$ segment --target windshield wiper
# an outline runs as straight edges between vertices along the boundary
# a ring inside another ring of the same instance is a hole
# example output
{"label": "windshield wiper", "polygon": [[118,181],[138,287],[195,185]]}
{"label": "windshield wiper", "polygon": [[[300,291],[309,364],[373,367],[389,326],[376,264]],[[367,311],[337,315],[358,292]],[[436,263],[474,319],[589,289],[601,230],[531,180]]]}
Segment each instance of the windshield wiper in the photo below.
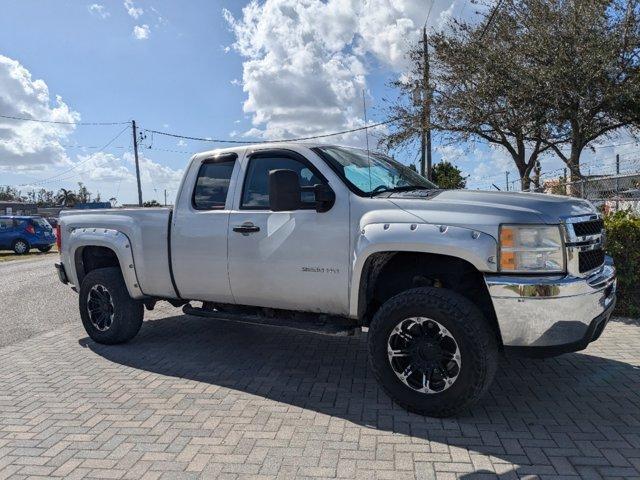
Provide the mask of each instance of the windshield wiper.
{"label": "windshield wiper", "polygon": [[431,190],[434,188],[424,186],[414,185],[408,185],[406,186],[400,186],[388,188],[387,187],[377,190],[372,191],[370,194],[372,196],[377,195],[383,193],[393,193],[409,191],[420,190]]}

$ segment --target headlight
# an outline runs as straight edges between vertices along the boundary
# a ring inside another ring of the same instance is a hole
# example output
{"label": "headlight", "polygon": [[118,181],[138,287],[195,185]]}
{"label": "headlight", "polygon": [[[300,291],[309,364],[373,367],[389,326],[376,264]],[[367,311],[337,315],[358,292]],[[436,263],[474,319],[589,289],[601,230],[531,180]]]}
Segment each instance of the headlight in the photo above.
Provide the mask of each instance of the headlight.
{"label": "headlight", "polygon": [[563,272],[565,268],[563,244],[559,226],[511,225],[501,225],[500,230],[499,261],[500,271],[505,272],[531,273],[542,272]]}

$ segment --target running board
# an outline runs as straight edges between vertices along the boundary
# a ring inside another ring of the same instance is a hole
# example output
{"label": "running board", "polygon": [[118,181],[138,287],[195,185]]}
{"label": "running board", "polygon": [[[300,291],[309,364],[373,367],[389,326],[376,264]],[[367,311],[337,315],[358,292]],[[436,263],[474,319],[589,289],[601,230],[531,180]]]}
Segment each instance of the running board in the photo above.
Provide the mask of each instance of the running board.
{"label": "running board", "polygon": [[183,307],[183,312],[188,315],[210,318],[225,321],[229,321],[250,324],[285,328],[320,334],[338,336],[349,336],[354,334],[359,327],[355,321],[348,318],[309,314],[306,318],[273,318],[249,314],[224,312],[194,307],[188,304]]}

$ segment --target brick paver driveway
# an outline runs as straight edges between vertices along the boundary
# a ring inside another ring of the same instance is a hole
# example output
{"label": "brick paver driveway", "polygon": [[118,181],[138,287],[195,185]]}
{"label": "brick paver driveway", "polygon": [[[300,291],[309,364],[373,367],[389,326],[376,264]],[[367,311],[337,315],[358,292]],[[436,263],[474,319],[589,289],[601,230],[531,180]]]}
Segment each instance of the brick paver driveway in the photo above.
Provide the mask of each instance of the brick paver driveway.
{"label": "brick paver driveway", "polygon": [[146,322],[139,336],[127,345],[108,347],[92,343],[78,325],[67,326],[0,349],[0,477],[41,476],[131,478],[280,478],[303,477],[385,478],[524,477],[640,477],[640,325],[619,320],[609,325],[601,340],[584,352],[547,360],[503,360],[493,388],[482,403],[462,417],[448,420],[429,419],[408,413],[392,404],[377,386],[366,362],[366,336],[334,337],[174,315],[171,309],[165,317]]}

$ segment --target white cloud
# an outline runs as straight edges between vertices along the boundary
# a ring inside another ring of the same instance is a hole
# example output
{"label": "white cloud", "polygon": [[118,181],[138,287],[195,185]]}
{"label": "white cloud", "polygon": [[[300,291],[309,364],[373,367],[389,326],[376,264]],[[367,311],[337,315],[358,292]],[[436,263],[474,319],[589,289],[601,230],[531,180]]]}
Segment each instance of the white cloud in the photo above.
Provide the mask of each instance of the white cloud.
{"label": "white cloud", "polygon": [[127,11],[128,15],[135,19],[137,19],[141,16],[143,15],[144,11],[143,9],[139,7],[135,7],[133,0],[125,0],[124,2],[124,6]]}
{"label": "white cloud", "polygon": [[188,146],[187,145],[187,143],[182,139],[181,139],[177,142],[177,146],[182,147]]}
{"label": "white cloud", "polygon": [[104,19],[109,18],[110,14],[103,5],[95,3],[87,7],[89,11],[92,15],[98,16]]}
{"label": "white cloud", "polygon": [[133,35],[136,39],[141,40],[145,40],[149,38],[150,33],[150,29],[148,25],[146,24],[142,24],[144,25],[138,25],[134,26],[133,33]]}
{"label": "white cloud", "polygon": [[135,177],[133,173],[129,170],[122,159],[110,153],[102,152],[97,152],[87,155],[78,155],[77,160],[78,160],[76,170],[85,182],[106,182],[133,181]]}
{"label": "white cloud", "polygon": [[[251,117],[254,128],[245,134],[274,138],[293,136],[304,136],[343,129],[348,129],[364,125],[362,91],[366,89],[366,76],[376,63],[399,74],[407,66],[405,54],[408,47],[416,41],[427,14],[424,0],[370,0],[366,2],[358,0],[267,0],[263,2],[252,0],[242,11],[242,15],[236,19],[228,10],[222,11],[236,39],[233,48],[244,58],[242,84],[247,96],[243,109]],[[460,0],[436,0],[429,22],[430,26],[439,24],[451,5],[460,4]],[[352,135],[350,139],[341,138],[340,141],[355,141],[363,135]]]}
{"label": "white cloud", "polygon": [[[139,158],[143,196],[144,200],[155,199],[163,203],[164,189],[168,190],[168,198],[172,199],[175,195],[179,187],[183,174],[183,169],[173,169],[165,165],[160,164],[147,157],[142,152]],[[127,153],[122,156],[133,170],[135,163],[133,154]]]}
{"label": "white cloud", "polygon": [[[135,159],[132,153],[127,152],[120,156],[105,152],[96,152],[88,155],[79,155],[74,163],[76,166],[74,170],[77,174],[77,181],[83,182],[91,192],[96,193],[100,192],[103,199],[117,197],[120,203],[135,203],[137,199],[137,186],[135,172]],[[172,200],[178,189],[183,173],[183,169],[174,169],[156,162],[150,158],[142,151],[139,156],[141,179],[144,200],[156,199],[163,202],[164,190],[169,190],[168,198]],[[65,181],[65,184],[75,187],[75,179]],[[36,184],[35,189],[40,187]]]}
{"label": "white cloud", "polygon": [[[69,160],[61,143],[74,131],[75,125],[53,124],[13,120],[0,118],[0,170],[25,171],[40,171],[44,168],[68,164]],[[60,96],[56,96],[52,102],[47,84],[42,79],[33,79],[31,73],[16,60],[0,55],[0,111],[3,115],[60,122],[76,122],[80,120],[80,114],[70,109]]]}
{"label": "white cloud", "polygon": [[455,164],[461,161],[463,162],[469,159],[469,156],[467,156],[465,150],[462,146],[456,145],[440,145],[434,149],[440,154],[442,160]]}

